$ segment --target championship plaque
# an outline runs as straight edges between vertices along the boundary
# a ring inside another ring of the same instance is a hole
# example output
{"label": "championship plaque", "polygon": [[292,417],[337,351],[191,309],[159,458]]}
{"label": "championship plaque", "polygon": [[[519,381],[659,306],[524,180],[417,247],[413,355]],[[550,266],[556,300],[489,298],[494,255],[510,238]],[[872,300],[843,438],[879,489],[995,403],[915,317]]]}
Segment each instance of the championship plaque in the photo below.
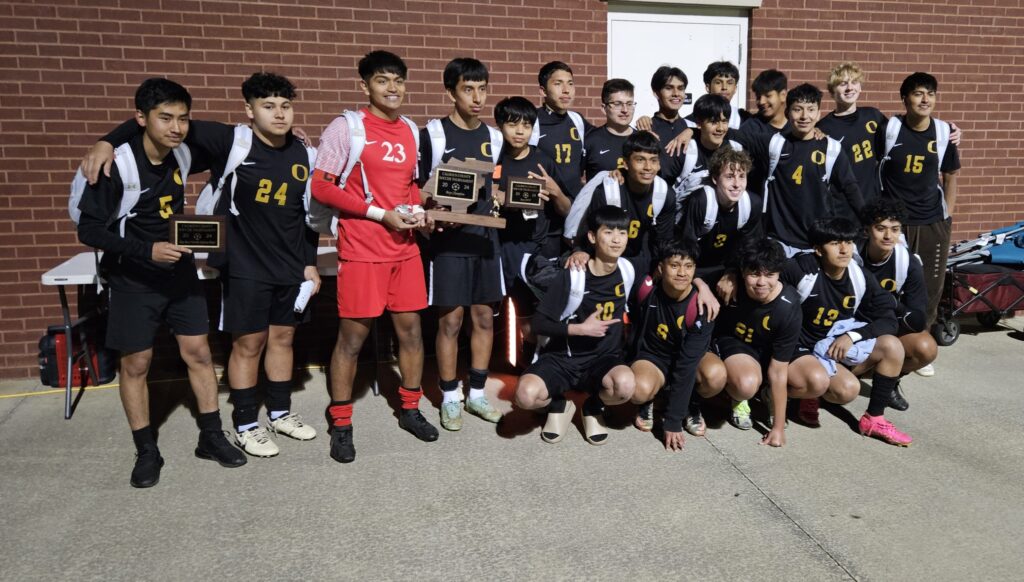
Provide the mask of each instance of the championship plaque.
{"label": "championship plaque", "polygon": [[169,241],[173,244],[186,247],[194,251],[213,252],[224,252],[226,245],[226,220],[224,216],[172,215],[169,219]]}
{"label": "championship plaque", "polygon": [[509,177],[505,201],[505,205],[511,208],[527,210],[539,210],[543,208],[544,202],[540,196],[545,184],[542,180],[525,177]]}
{"label": "championship plaque", "polygon": [[431,196],[440,208],[432,208],[426,211],[427,217],[438,222],[480,226],[495,228],[505,228],[505,219],[496,216],[469,214],[468,210],[470,206],[478,201],[479,191],[488,176],[494,173],[494,164],[473,159],[462,161],[453,159],[436,167],[433,175],[422,190]]}

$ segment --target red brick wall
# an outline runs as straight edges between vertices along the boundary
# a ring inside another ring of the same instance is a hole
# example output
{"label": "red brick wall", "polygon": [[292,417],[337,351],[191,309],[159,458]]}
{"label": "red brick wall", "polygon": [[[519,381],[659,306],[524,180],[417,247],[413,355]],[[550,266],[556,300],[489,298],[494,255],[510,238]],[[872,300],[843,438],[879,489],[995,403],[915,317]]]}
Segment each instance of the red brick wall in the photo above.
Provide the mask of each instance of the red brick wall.
{"label": "red brick wall", "polygon": [[[81,250],[66,213],[67,187],[78,161],[95,138],[130,115],[135,86],[148,76],[167,76],[184,84],[194,95],[194,115],[229,122],[244,122],[239,91],[240,82],[250,73],[264,68],[289,76],[300,87],[297,121],[314,139],[336,114],[365,102],[356,80],[356,60],[371,49],[389,49],[405,57],[411,69],[407,113],[420,123],[449,109],[441,83],[441,70],[451,57],[471,55],[484,60],[491,68],[491,104],[513,93],[537,100],[536,71],[545,62],[559,58],[573,64],[580,95],[576,106],[592,119],[598,117],[599,88],[606,71],[606,6],[596,0],[568,0],[558,5],[559,22],[550,21],[551,0],[521,0],[513,8],[500,1],[287,0],[271,3],[176,0],[171,10],[158,10],[154,0],[117,0],[111,1],[0,2],[0,241],[0,380],[36,377],[36,342],[46,326],[60,321],[56,289],[40,286],[40,274]],[[318,305],[316,324],[300,330],[300,342],[328,354],[336,323],[329,305]]]}
{"label": "red brick wall", "polygon": [[1019,0],[993,0],[966,2],[951,0],[765,0],[762,8],[754,11],[751,26],[751,77],[772,66],[788,73],[790,86],[807,81],[826,91],[828,70],[843,59],[858,62],[868,75],[861,101],[890,114],[904,112],[899,99],[899,85],[906,76],[918,70],[934,74],[939,82],[936,116],[956,123],[965,131],[960,151],[962,169],[958,178],[958,196],[954,214],[954,240],[976,236],[980,231],[1024,220],[1024,122],[1024,104],[1015,96],[1024,80],[1024,7]]}
{"label": "red brick wall", "polygon": [[[606,4],[597,0],[566,0],[553,9],[551,1],[282,0],[275,3],[177,0],[170,11],[155,10],[153,0],[77,1],[38,1],[0,4],[0,240],[0,379],[35,377],[35,343],[44,328],[60,319],[56,291],[39,285],[40,274],[83,248],[78,245],[65,211],[67,186],[76,164],[95,137],[129,116],[134,89],[146,76],[167,75],[193,90],[195,115],[231,122],[243,122],[237,87],[247,74],[264,68],[290,76],[301,87],[297,123],[315,137],[338,111],[364,102],[355,78],[356,60],[369,49],[387,48],[403,55],[411,66],[407,112],[419,123],[448,109],[439,74],[449,58],[471,54],[490,64],[493,103],[505,95],[522,94],[536,100],[535,70],[556,57],[572,64],[576,72],[577,106],[593,120],[599,119],[598,89],[606,73]],[[858,60],[870,73],[864,99],[888,112],[898,110],[897,85],[906,74],[923,68],[940,79],[939,116],[958,122],[966,130],[955,235],[969,236],[984,228],[1024,219],[1024,195],[1015,190],[1022,177],[1022,107],[1013,89],[1024,82],[1024,10],[1016,0],[965,3],[949,1],[766,0],[752,19],[751,73],[776,66],[790,74],[791,82],[811,81],[824,88],[825,72],[840,59]],[[312,328],[300,330],[303,344],[320,348],[332,341],[335,324],[327,297]]]}

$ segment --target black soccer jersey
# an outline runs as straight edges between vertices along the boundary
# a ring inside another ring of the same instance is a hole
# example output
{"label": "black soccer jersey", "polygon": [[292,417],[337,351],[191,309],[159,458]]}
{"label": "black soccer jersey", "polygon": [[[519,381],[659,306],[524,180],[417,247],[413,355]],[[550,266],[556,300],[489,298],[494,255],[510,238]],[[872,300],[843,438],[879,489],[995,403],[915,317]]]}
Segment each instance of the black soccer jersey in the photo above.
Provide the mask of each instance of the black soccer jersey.
{"label": "black soccer jersey", "polygon": [[685,119],[679,116],[673,121],[669,121],[655,114],[652,119],[652,131],[658,136],[660,144],[660,156],[661,168],[658,175],[667,182],[671,187],[677,179],[682,168],[682,155],[670,156],[664,151],[668,144],[688,127]]}
{"label": "black soccer jersey", "polygon": [[750,346],[759,354],[761,363],[766,363],[770,359],[787,363],[791,360],[801,335],[803,316],[798,294],[794,288],[786,284],[778,296],[766,304],[753,300],[747,295],[745,286],[740,282],[736,303],[723,306],[716,325],[715,336],[722,338],[732,338]]}
{"label": "black soccer jersey", "polygon": [[[769,140],[772,135],[782,132],[787,132],[792,128],[788,120],[782,129],[777,129],[758,115],[751,115],[741,126],[738,137],[729,137],[741,143],[746,149],[748,143],[754,140]],[[758,158],[751,152],[753,159],[753,168],[748,174],[748,190],[760,193],[764,192],[764,185],[767,179],[768,162],[767,157]]]}
{"label": "black soccer jersey", "polygon": [[589,131],[586,136],[586,151],[584,159],[584,173],[588,181],[601,171],[624,170],[625,164],[622,154],[623,146],[628,136],[622,136],[611,133],[605,125]]}
{"label": "black soccer jersey", "polygon": [[[905,116],[899,116],[903,123],[893,148],[889,154],[889,160],[881,165],[881,186],[884,194],[901,200],[907,208],[906,225],[927,225],[944,220],[947,216],[940,172],[953,172],[960,169],[960,161],[957,147],[951,143],[947,146],[944,159],[939,163],[937,151],[935,123],[930,120],[928,128],[923,131],[915,131],[907,126]],[[878,133],[876,150],[884,153],[885,133],[884,129]]]}
{"label": "black soccer jersey", "polygon": [[907,263],[907,270],[902,288],[897,292],[897,279],[895,253],[891,253],[888,258],[878,263],[873,263],[868,256],[864,247],[860,251],[865,270],[873,274],[882,289],[891,293],[896,300],[895,313],[902,327],[908,331],[915,332],[923,331],[926,326],[926,316],[928,299],[926,287],[924,281],[923,268],[919,260],[912,253]]}
{"label": "black soccer jersey", "polygon": [[748,193],[750,200],[750,215],[743,227],[739,228],[739,203],[727,208],[720,204],[713,224],[709,229],[705,224],[708,204],[704,189],[700,187],[690,195],[684,203],[680,228],[680,234],[684,241],[699,247],[698,276],[706,278],[723,269],[727,262],[732,259],[734,251],[741,242],[749,237],[757,238],[761,236],[760,223],[762,205],[760,196]]}
{"label": "black soccer jersey", "polygon": [[[552,353],[567,357],[581,357],[618,354],[622,351],[624,340],[622,319],[625,313],[628,299],[623,275],[619,269],[602,276],[593,275],[587,267],[583,298],[580,306],[568,320],[568,324],[581,324],[596,311],[600,309],[599,319],[606,321],[620,320],[608,327],[605,337],[568,336],[567,325],[559,320],[567,303],[571,287],[569,270],[563,270],[551,284],[538,306],[533,320],[536,333],[549,336],[549,342],[541,349],[542,353]],[[638,270],[637,277],[642,277]]]}
{"label": "black soccer jersey", "polygon": [[874,107],[858,107],[853,113],[839,116],[832,112],[820,119],[817,126],[830,137],[839,141],[852,164],[853,172],[865,203],[872,201],[880,191],[877,168],[882,153],[875,150],[879,132],[884,136],[887,119],[885,115]]}
{"label": "black soccer jersey", "polygon": [[[543,244],[548,233],[548,218],[544,211],[537,212],[537,218],[525,219],[523,210],[503,207],[501,213],[506,220],[506,227],[497,232],[501,244],[510,244],[530,243],[524,250],[531,253],[537,252]],[[527,177],[529,173],[539,174],[538,164],[553,178],[564,191],[565,186],[559,182],[553,160],[535,147],[529,146],[529,152],[523,159],[515,159],[506,153],[500,160],[500,171],[495,172],[500,175],[500,190],[507,193],[509,177]]]}
{"label": "black soccer jersey", "polygon": [[897,328],[894,310],[894,302],[890,294],[884,291],[869,272],[864,273],[866,285],[864,297],[855,311],[855,293],[848,268],[839,280],[833,280],[821,270],[816,256],[811,254],[801,254],[789,260],[784,268],[781,278],[784,283],[797,287],[805,275],[818,273],[809,294],[802,304],[803,321],[799,345],[812,350],[816,342],[827,337],[829,330],[836,321],[852,318],[869,324],[856,330],[864,340],[887,334],[894,334]]}
{"label": "black soccer jersey", "polygon": [[[769,181],[765,229],[768,234],[791,246],[807,249],[811,247],[808,234],[811,225],[817,218],[838,216],[829,188],[837,190],[854,210],[859,212],[863,202],[849,160],[844,153],[840,153],[834,164],[829,181],[824,183],[827,141],[812,139],[806,140],[794,138],[789,133],[783,133],[786,139],[773,179]],[[741,131],[737,135],[744,140],[742,144],[755,160],[768,160],[768,156],[771,134],[762,133],[753,138]]]}
{"label": "black soccer jersey", "polygon": [[[96,185],[87,185],[79,204],[82,214],[78,228],[79,239],[85,244],[104,251],[101,267],[112,288],[127,291],[161,291],[181,283],[196,280],[196,270],[191,254],[185,254],[175,263],[158,263],[151,260],[153,243],[169,240],[169,218],[175,214],[183,214],[185,202],[181,171],[173,153],[169,153],[160,164],[150,163],[143,147],[143,136],[133,129],[129,140],[139,172],[141,195],[133,210],[134,216],[126,220],[124,238],[120,236],[116,217],[124,189],[124,185],[116,164],[112,165],[110,179],[101,173]],[[206,166],[199,152],[193,151],[192,168],[201,172]]]}
{"label": "black soccer jersey", "polygon": [[[431,234],[428,248],[430,256],[494,256],[497,234],[493,228],[465,225],[457,228],[449,228]],[[447,117],[443,117],[441,121],[445,136],[445,149],[441,157],[442,164],[452,159],[463,160],[471,158],[490,163],[493,159],[491,155],[491,140],[490,133],[486,125],[482,123],[475,129],[469,130],[458,127]],[[420,140],[420,157],[419,182],[422,187],[430,179],[433,150],[428,130],[424,127],[421,131]],[[478,201],[469,207],[468,213],[478,215],[490,215],[493,210],[490,178],[486,178],[481,185],[478,195]]]}
{"label": "black soccer jersey", "polygon": [[[651,257],[660,242],[670,240],[673,234],[673,226],[675,215],[675,199],[670,189],[667,193],[665,203],[657,217],[657,224],[654,220],[653,185],[647,188],[646,192],[635,194],[630,190],[628,184],[620,184],[620,199],[629,219],[628,234],[629,240],[623,256],[632,258],[642,255]],[[585,215],[581,220],[576,239],[577,246],[585,246],[582,241],[586,240],[586,216],[607,204],[603,185],[598,185],[594,193]]]}
{"label": "black soccer jersey", "polygon": [[676,301],[667,295],[659,283],[637,308],[638,327],[635,333],[635,357],[639,359],[650,357],[668,365],[670,370],[666,378],[666,384],[669,388],[665,422],[666,430],[675,431],[681,430],[700,361],[708,349],[713,333],[714,323],[707,321],[706,315],[698,315],[697,298],[698,293],[695,287],[680,301]]}

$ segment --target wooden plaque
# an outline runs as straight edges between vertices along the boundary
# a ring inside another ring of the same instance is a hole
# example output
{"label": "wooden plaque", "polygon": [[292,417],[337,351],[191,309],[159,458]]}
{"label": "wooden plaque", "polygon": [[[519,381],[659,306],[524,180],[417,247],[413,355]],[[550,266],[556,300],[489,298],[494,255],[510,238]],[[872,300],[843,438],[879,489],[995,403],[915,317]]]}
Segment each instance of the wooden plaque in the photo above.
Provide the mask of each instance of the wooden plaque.
{"label": "wooden plaque", "polygon": [[226,216],[172,215],[169,220],[169,242],[176,245],[187,247],[194,251],[217,252],[224,252],[226,248]]}
{"label": "wooden plaque", "polygon": [[478,215],[442,210],[431,209],[426,211],[427,216],[437,222],[441,222],[503,229],[506,225],[506,219],[487,215]]}
{"label": "wooden plaque", "polygon": [[538,210],[542,209],[544,205],[544,201],[540,198],[540,194],[544,187],[544,181],[526,177],[509,177],[508,184],[505,200],[505,205],[510,208],[533,210]]}
{"label": "wooden plaque", "polygon": [[433,196],[439,204],[463,207],[468,207],[477,201],[479,186],[478,182],[479,174],[473,171],[464,171],[439,166],[435,171],[433,179],[434,181]]}

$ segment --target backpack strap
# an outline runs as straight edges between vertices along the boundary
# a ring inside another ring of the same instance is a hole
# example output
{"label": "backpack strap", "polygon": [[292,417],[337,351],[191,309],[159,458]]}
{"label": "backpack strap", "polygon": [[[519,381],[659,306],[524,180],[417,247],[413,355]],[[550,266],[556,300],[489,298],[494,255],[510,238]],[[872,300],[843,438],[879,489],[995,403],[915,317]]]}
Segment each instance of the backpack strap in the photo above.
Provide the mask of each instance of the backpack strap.
{"label": "backpack strap", "polygon": [[785,143],[785,139],[781,133],[777,133],[772,136],[769,144],[768,153],[769,161],[767,179],[765,183],[763,211],[767,213],[769,197],[769,188],[772,181],[774,181],[774,173],[780,161],[783,147]]}
{"label": "backpack strap", "polygon": [[539,145],[540,133],[540,120],[539,115],[537,119],[533,126],[530,138],[529,139],[528,144],[535,147]]}
{"label": "backpack strap", "polygon": [[738,206],[737,229],[742,229],[749,221],[752,208],[752,204],[749,192],[744,191],[738,202]]}
{"label": "backpack strap", "polygon": [[894,275],[896,287],[894,292],[899,293],[904,285],[908,277],[910,262],[910,252],[905,246],[898,244],[894,246],[894,261],[895,275]]}
{"label": "backpack strap", "polygon": [[571,318],[580,307],[585,290],[586,270],[570,270],[569,274],[570,278],[570,286],[569,295],[565,306],[559,320],[566,321]]}
{"label": "backpack strap", "polygon": [[415,147],[415,153],[417,162],[414,166],[414,180],[419,178],[419,165],[420,135],[419,128],[413,120],[403,115],[399,117],[409,128],[414,137]]}
{"label": "backpack strap", "polygon": [[708,173],[706,170],[699,172],[693,173],[698,161],[698,148],[696,144],[691,143],[684,153],[684,159],[681,171],[673,187],[676,194],[677,207],[680,207],[690,194],[700,186],[703,179]]}
{"label": "backpack strap", "polygon": [[827,142],[825,166],[825,172],[822,180],[825,184],[829,182],[834,166],[838,158],[842,152],[842,147],[840,142],[830,137],[826,137]]}
{"label": "backpack strap", "polygon": [[653,213],[652,224],[657,224],[657,218],[663,209],[664,208],[668,193],[668,185],[661,177],[655,176],[652,198]]}
{"label": "backpack strap", "polygon": [[487,125],[487,128],[490,135],[491,151],[491,156],[493,164],[498,164],[502,153],[504,140],[501,131],[494,127]]}
{"label": "backpack strap", "polygon": [[684,313],[684,321],[687,331],[693,331],[697,329],[697,325],[700,316],[699,311],[699,306],[698,293],[695,288],[694,290],[688,301],[689,301]]}
{"label": "backpack strap", "polygon": [[743,145],[734,140],[728,140],[728,144],[731,146],[734,151],[744,151]]}
{"label": "backpack strap", "polygon": [[624,295],[627,301],[627,312],[628,310],[628,301],[631,291],[636,279],[636,271],[633,263],[626,259],[621,257],[617,259],[617,265],[622,275],[624,286]]}
{"label": "backpack strap", "polygon": [[568,116],[575,127],[580,140],[583,153],[585,156],[585,145],[584,141],[585,125],[583,118],[577,111],[567,111]]}
{"label": "backpack strap", "polygon": [[889,160],[891,150],[895,147],[902,125],[902,121],[899,117],[895,115],[888,120],[885,135],[885,148],[883,154],[883,160]]}
{"label": "backpack strap", "polygon": [[602,182],[607,206],[608,205],[622,207],[621,193],[621,189],[618,181],[611,177],[609,172],[604,172],[605,176]]}
{"label": "backpack strap", "polygon": [[427,122],[426,126],[431,144],[431,172],[441,163],[446,147],[446,136],[444,132],[443,125],[440,119],[432,119]]}
{"label": "backpack strap", "polygon": [[940,168],[949,144],[951,129],[948,123],[933,117],[936,131],[936,147],[938,158],[938,164]]}
{"label": "backpack strap", "polygon": [[739,130],[742,122],[742,119],[740,113],[740,108],[736,107],[731,107],[731,110],[728,127],[735,130]]}
{"label": "backpack strap", "polygon": [[[220,199],[224,185],[228,179],[247,158],[251,149],[253,134],[251,127],[239,124],[235,126],[233,134],[233,141],[222,173],[215,186],[212,182],[206,184],[200,194],[196,204],[196,214],[203,215],[210,215],[214,214]],[[234,180],[230,200],[230,211],[234,216],[239,214],[233,200],[234,186],[238,182]]]}
{"label": "backpack strap", "polygon": [[187,180],[190,172],[192,159],[190,147],[183,143],[172,150],[178,164],[183,187],[187,184]]}
{"label": "backpack strap", "polygon": [[805,302],[810,295],[817,280],[819,272],[817,272],[807,274],[798,282],[797,289],[801,303]]}
{"label": "backpack strap", "polygon": [[[338,188],[344,188],[348,178],[359,161],[361,154],[365,147],[366,143],[366,136],[365,125],[363,124],[360,112],[345,110],[342,115],[345,119],[348,126],[350,139],[348,155],[345,165],[339,178]],[[364,176],[364,190],[366,194],[368,204],[372,199],[372,195],[368,189],[368,185]]]}
{"label": "backpack strap", "polygon": [[854,290],[855,301],[854,306],[854,311],[856,312],[866,292],[866,281],[864,273],[860,265],[852,260],[847,267]]}
{"label": "backpack strap", "polygon": [[706,184],[703,189],[706,205],[701,237],[713,228],[718,216],[719,206],[715,188]]}
{"label": "backpack strap", "polygon": [[140,175],[135,157],[130,145],[126,143],[115,149],[115,161],[117,165],[119,174],[122,180],[123,188],[122,196],[117,214],[114,218],[118,223],[119,233],[122,239],[125,235],[125,223],[127,219],[136,216],[132,211],[137,203],[141,195]]}
{"label": "backpack strap", "polygon": [[[570,211],[565,220],[563,231],[564,238],[573,239],[576,235],[579,227],[591,203],[594,193],[598,186],[602,186],[609,177],[609,171],[600,172],[584,185],[573,201]],[[607,201],[608,193],[606,190],[605,195]]]}
{"label": "backpack strap", "polygon": [[316,161],[317,149],[311,146],[306,146],[310,172],[307,177],[304,195],[305,222],[308,227],[318,233],[328,235],[337,238],[338,211],[319,202],[312,196],[311,187],[312,182],[311,173]]}

